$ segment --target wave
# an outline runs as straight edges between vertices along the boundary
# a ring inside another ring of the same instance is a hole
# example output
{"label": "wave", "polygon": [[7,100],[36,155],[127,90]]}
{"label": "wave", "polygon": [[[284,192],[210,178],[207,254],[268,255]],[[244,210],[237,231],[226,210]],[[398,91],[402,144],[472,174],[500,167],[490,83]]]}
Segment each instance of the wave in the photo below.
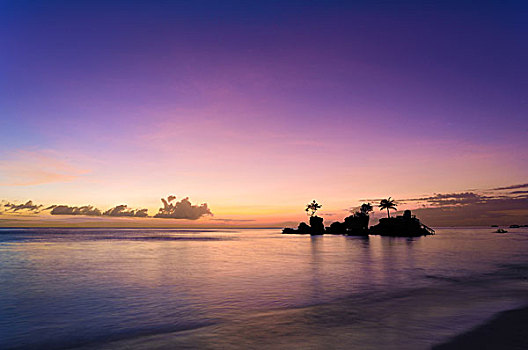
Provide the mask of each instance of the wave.
{"label": "wave", "polygon": [[238,239],[231,235],[223,235],[219,236],[211,235],[221,233],[232,234],[237,232],[230,230],[194,230],[170,229],[166,230],[154,229],[59,229],[42,228],[38,229],[5,229],[0,229],[0,243],[39,241],[37,242],[56,241],[87,241],[102,240],[135,241],[222,241],[233,240]]}
{"label": "wave", "polygon": [[121,331],[97,334],[90,336],[86,336],[74,337],[67,340],[62,339],[58,341],[24,342],[19,346],[3,348],[7,350],[29,349],[52,349],[57,350],[78,348],[98,348],[116,342],[130,340],[138,338],[166,334],[172,334],[200,329],[201,328],[210,326],[216,323],[212,321],[207,322],[183,324],[177,325],[163,325],[152,327],[148,327],[128,328]]}
{"label": "wave", "polygon": [[526,337],[526,331],[525,327],[528,322],[528,305],[524,307],[512,310],[504,311],[497,314],[489,321],[465,333],[460,334],[444,343],[439,345],[433,346],[433,350],[475,349],[528,349],[528,337]]}

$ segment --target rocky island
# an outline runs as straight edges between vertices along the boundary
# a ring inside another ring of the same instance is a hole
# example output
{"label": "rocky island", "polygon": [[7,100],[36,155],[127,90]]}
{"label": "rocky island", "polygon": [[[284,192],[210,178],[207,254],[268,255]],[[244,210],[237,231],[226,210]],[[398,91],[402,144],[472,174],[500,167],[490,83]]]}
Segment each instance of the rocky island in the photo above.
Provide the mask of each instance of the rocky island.
{"label": "rocky island", "polygon": [[369,234],[385,236],[402,237],[415,237],[429,235],[433,235],[435,231],[421,222],[410,210],[405,210],[402,216],[390,217],[390,210],[396,210],[396,204],[390,197],[387,199],[383,199],[378,206],[382,210],[387,210],[387,218],[381,218],[378,224],[370,227],[368,226],[370,217],[369,213],[373,211],[373,206],[369,203],[365,203],[360,206],[359,210],[344,219],[344,222],[334,222],[329,226],[325,228],[323,218],[316,215],[317,210],[323,207],[314,200],[307,205],[305,211],[309,213],[309,224],[302,222],[298,225],[297,229],[289,228],[284,228],[282,234],[305,234],[314,235],[333,234],[355,236],[368,236]]}

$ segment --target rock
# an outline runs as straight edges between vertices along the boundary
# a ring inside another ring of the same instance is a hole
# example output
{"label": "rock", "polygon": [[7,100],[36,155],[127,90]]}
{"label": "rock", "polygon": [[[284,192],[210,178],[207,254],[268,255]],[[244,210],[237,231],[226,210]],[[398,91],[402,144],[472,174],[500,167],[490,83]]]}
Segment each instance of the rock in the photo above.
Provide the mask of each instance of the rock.
{"label": "rock", "polygon": [[323,218],[321,217],[315,216],[311,216],[310,219],[310,226],[311,230],[310,234],[313,235],[323,235],[325,232],[325,228],[323,222]]}
{"label": "rock", "polygon": [[282,232],[284,234],[296,234],[298,233],[295,229],[291,228],[284,228]]}
{"label": "rock", "polygon": [[383,218],[379,220],[379,224],[371,227],[370,229],[370,233],[384,236],[405,237],[415,237],[434,234],[434,230],[421,223],[415,216],[411,216],[411,210],[406,210],[403,216],[392,217],[388,218]]}
{"label": "rock", "polygon": [[345,230],[345,234],[350,235],[357,235],[364,236],[369,234],[368,230],[369,216],[358,212],[354,214],[345,218],[344,222]]}
{"label": "rock", "polygon": [[346,228],[343,222],[333,222],[330,226],[326,228],[326,233],[329,234],[341,235],[346,233]]}
{"label": "rock", "polygon": [[298,234],[311,234],[311,229],[309,225],[303,222],[301,222],[298,227]]}

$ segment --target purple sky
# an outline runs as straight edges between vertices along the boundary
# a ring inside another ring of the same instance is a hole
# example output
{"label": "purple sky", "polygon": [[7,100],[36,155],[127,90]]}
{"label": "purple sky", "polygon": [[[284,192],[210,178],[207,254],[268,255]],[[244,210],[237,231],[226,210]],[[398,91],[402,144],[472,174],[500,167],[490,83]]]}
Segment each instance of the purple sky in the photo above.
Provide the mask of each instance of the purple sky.
{"label": "purple sky", "polygon": [[173,193],[180,199],[189,195],[195,203],[207,202],[217,216],[231,218],[255,217],[265,223],[280,214],[291,218],[315,197],[331,211],[357,205],[360,198],[423,196],[441,192],[452,193],[525,183],[528,176],[528,39],[528,3],[521,1],[445,2],[380,2],[284,1],[268,2],[192,1],[176,3],[167,1],[4,1],[0,3],[0,190],[6,200],[111,207],[122,203],[157,210],[160,198]]}

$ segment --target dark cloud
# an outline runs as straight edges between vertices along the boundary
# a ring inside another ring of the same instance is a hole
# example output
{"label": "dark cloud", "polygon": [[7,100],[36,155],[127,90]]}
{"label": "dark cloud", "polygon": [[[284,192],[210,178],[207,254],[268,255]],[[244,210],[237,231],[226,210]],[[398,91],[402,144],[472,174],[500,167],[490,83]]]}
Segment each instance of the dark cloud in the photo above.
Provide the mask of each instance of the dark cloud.
{"label": "dark cloud", "polygon": [[127,205],[119,205],[117,206],[112,208],[104,212],[103,215],[107,216],[120,217],[147,217],[148,215],[148,210],[146,209],[128,209]]}
{"label": "dark cloud", "polygon": [[524,183],[526,184],[520,184],[514,185],[503,187],[494,188],[491,190],[506,190],[513,189],[528,188],[528,183]]}
{"label": "dark cloud", "polygon": [[96,216],[102,216],[101,210],[100,210],[92,206],[71,207],[66,205],[55,205],[57,206],[52,206],[53,208],[50,213],[52,215],[75,215]]}
{"label": "dark cloud", "polygon": [[399,202],[401,203],[418,202],[424,202],[429,205],[436,206],[447,206],[464,205],[478,203],[484,201],[490,197],[483,196],[472,192],[463,192],[460,193],[434,194],[433,196],[429,196],[416,198],[405,199]]}
{"label": "dark cloud", "polygon": [[321,216],[334,217],[332,216],[342,215],[341,213],[331,212],[321,212],[320,214]]}
{"label": "dark cloud", "polygon": [[[499,225],[507,225],[515,223],[528,223],[528,191],[517,191],[509,193],[494,195],[488,195],[472,192],[450,193],[406,199],[405,201],[422,205],[422,207],[413,211],[428,225],[441,226],[461,226],[476,225],[474,226],[498,224]],[[520,185],[499,188],[502,189],[519,188]]]}
{"label": "dark cloud", "polygon": [[3,205],[5,209],[6,212],[10,212],[27,211],[38,213],[42,207],[42,205],[37,205],[35,204],[30,200],[23,204],[16,204],[8,202],[7,203]]}
{"label": "dark cloud", "polygon": [[[411,207],[420,206],[414,212],[425,224],[435,226],[470,226],[493,225],[528,224],[528,191],[493,192],[468,191],[453,193],[437,193],[429,196],[425,195],[420,197],[403,199],[398,201],[399,204],[406,204]],[[517,184],[519,185],[505,186],[495,188],[491,191],[498,191],[527,188],[528,184]]]}
{"label": "dark cloud", "polygon": [[180,201],[174,203],[170,203],[177,197],[171,195],[166,200],[162,198],[161,200],[163,203],[163,208],[160,208],[158,213],[153,217],[160,218],[185,219],[194,220],[198,219],[204,215],[213,215],[206,203],[199,205],[192,205],[188,197],[185,198]]}
{"label": "dark cloud", "polygon": [[[51,205],[45,208],[40,204],[35,204],[30,200],[23,204],[16,204],[5,201],[0,201],[0,214],[4,213],[12,213],[24,211],[34,213],[38,213],[49,210],[51,215],[74,215],[97,216],[120,217],[148,217],[148,209],[133,209],[124,204],[118,205],[103,212],[99,209],[90,205],[83,206]],[[204,215],[213,215],[206,203],[199,205],[192,205],[188,197],[176,202],[172,202],[177,198],[172,195],[165,199],[161,199],[164,205],[154,217],[159,218],[187,219],[194,220],[198,219]],[[235,221],[246,221],[244,220],[232,220]],[[224,219],[228,222],[230,219]]]}
{"label": "dark cloud", "polygon": [[443,205],[439,206],[422,208],[414,210],[417,215],[428,225],[445,226],[476,225],[474,226],[498,224],[496,225],[523,224],[528,224],[528,196],[507,197],[501,196],[502,197],[490,198],[463,205]]}
{"label": "dark cloud", "polygon": [[[384,199],[387,199],[385,198],[368,198],[370,199],[363,198],[365,199],[361,199],[358,201],[362,202],[377,203]],[[359,206],[358,207],[359,209]]]}
{"label": "dark cloud", "polygon": [[210,220],[217,221],[218,221],[226,223],[230,223],[247,222],[253,222],[257,220],[251,219],[233,219],[217,218],[213,218]]}

